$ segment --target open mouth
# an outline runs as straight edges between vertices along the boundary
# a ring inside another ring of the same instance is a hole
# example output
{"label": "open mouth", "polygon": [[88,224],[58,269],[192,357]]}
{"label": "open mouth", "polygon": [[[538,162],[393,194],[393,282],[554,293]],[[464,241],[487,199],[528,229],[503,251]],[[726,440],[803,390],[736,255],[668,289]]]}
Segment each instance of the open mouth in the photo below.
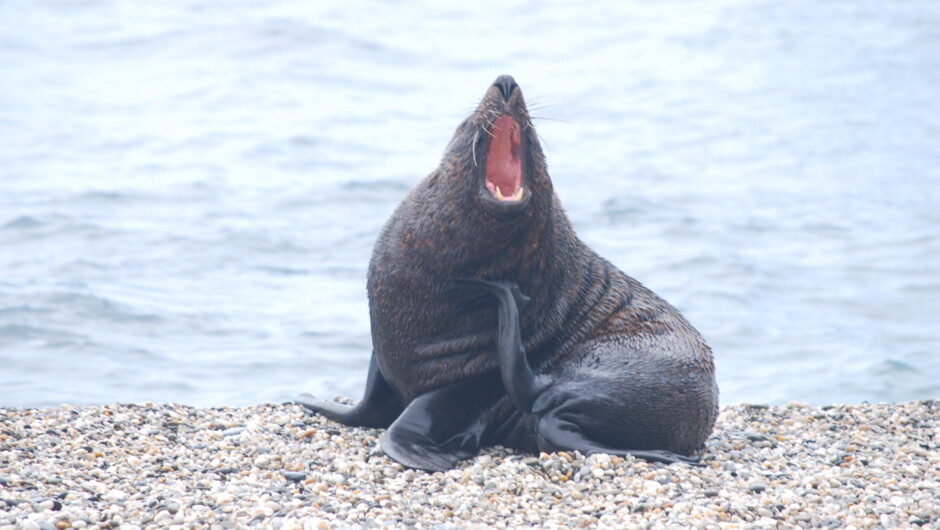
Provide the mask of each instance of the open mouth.
{"label": "open mouth", "polygon": [[486,162],[485,181],[486,188],[497,201],[510,202],[518,202],[523,198],[524,192],[522,185],[522,172],[520,156],[520,126],[509,114],[503,114],[494,123],[490,132],[491,136]]}

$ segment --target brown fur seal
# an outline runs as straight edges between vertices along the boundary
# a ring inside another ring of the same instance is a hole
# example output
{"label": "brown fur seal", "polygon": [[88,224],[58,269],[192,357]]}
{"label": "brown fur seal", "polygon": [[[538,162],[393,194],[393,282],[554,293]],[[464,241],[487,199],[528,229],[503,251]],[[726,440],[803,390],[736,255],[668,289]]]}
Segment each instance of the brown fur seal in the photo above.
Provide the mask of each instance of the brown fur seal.
{"label": "brown fur seal", "polygon": [[389,427],[381,442],[383,451],[406,466],[441,471],[476,453],[480,447],[497,444],[529,451],[575,450],[635,456],[661,462],[689,462],[711,432],[719,408],[712,353],[699,334],[676,309],[589,249],[575,234],[553,190],[543,154],[520,91],[512,76],[500,76],[487,92],[476,111],[459,126],[439,166],[406,196],[379,234],[370,263],[368,289],[374,350],[364,397],[354,408],[303,395],[297,400],[310,409],[349,425]]}

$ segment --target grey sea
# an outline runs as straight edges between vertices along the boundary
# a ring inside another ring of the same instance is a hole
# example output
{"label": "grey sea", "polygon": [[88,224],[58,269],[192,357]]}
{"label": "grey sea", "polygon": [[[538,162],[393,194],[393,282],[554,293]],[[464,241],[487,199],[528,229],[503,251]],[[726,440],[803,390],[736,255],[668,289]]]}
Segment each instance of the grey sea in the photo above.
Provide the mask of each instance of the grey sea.
{"label": "grey sea", "polygon": [[714,348],[723,403],[796,401],[816,404],[919,400],[940,397],[940,9],[937,0],[884,1],[854,0],[601,2],[259,1],[8,0],[0,3],[0,406],[21,406],[153,401],[212,406],[287,400],[297,393],[360,396],[371,349],[365,279],[371,248],[379,229],[403,195],[436,166],[451,134],[498,74],[514,74],[529,101],[558,193],[582,240],[679,308]]}

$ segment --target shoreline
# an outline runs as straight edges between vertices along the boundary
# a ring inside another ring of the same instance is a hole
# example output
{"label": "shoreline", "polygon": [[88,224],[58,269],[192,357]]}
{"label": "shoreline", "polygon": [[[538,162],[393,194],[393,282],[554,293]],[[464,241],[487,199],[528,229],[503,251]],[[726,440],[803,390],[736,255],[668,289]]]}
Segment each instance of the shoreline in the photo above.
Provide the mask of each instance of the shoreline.
{"label": "shoreline", "polygon": [[794,528],[798,527],[893,528],[940,527],[940,400],[907,403],[813,406],[794,403],[784,406],[744,405],[724,406],[702,456],[702,466],[664,465],[605,455],[556,454],[526,455],[496,446],[442,474],[409,470],[388,459],[377,445],[383,430],[347,427],[306,413],[297,405],[266,404],[257,406],[208,408],[153,403],[33,409],[0,408],[0,530],[87,528],[438,528],[584,527],[599,528]]}

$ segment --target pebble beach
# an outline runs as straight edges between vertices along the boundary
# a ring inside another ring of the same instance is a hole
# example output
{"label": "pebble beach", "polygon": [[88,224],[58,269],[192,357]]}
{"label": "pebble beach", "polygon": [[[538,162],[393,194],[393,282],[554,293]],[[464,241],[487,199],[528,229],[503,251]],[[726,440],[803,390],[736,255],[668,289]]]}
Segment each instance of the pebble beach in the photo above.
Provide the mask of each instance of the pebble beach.
{"label": "pebble beach", "polygon": [[741,405],[724,407],[698,466],[652,464],[630,458],[569,453],[530,455],[492,447],[448,472],[430,473],[403,468],[382,454],[378,442],[383,430],[350,428],[310,414],[293,404],[272,404],[234,408],[204,408],[152,403],[34,409],[0,408],[0,529],[303,528],[575,528],[940,528],[940,400],[909,403],[813,406],[793,402],[785,406]]}

